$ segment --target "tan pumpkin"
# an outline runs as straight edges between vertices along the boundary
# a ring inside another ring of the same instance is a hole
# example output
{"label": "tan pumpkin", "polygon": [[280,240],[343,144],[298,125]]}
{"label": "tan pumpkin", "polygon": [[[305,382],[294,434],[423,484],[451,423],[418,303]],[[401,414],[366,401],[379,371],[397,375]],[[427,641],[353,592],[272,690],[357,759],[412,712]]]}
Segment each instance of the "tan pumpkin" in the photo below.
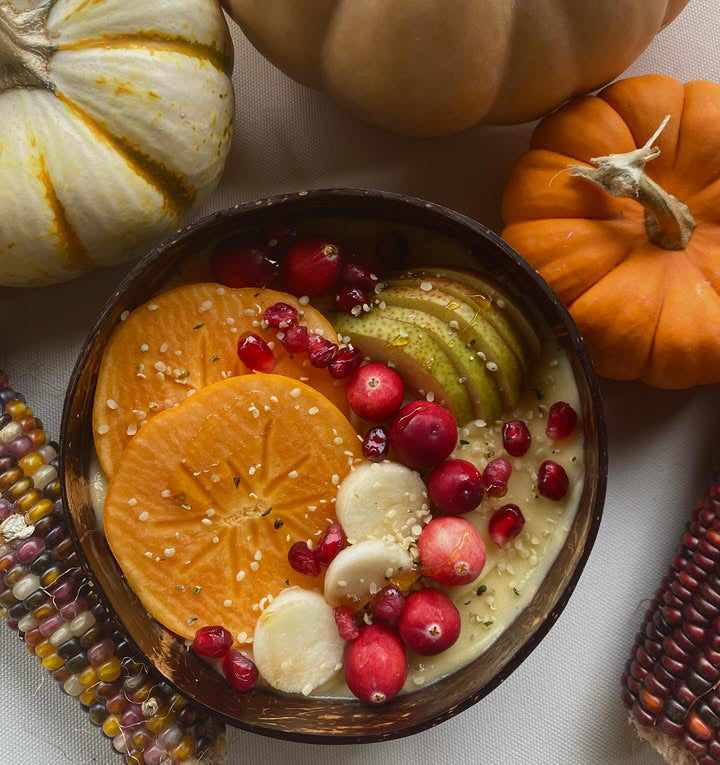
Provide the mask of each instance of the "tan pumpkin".
{"label": "tan pumpkin", "polygon": [[555,107],[574,94],[589,92],[616,77],[642,52],[663,25],[672,21],[688,0],[426,0],[223,0],[228,12],[237,20],[252,43],[285,73],[304,84],[326,91],[343,105],[367,121],[402,134],[418,136],[442,135],[460,131],[480,122],[517,123],[532,119]]}
{"label": "tan pumpkin", "polygon": [[531,149],[516,163],[503,198],[504,238],[539,271],[569,309],[583,335],[599,374],[617,380],[640,380],[659,388],[682,388],[720,381],[720,84],[698,81],[685,85],[669,77],[648,75],[618,81],[597,95],[578,98],[541,122],[533,135]]}
{"label": "tan pumpkin", "polygon": [[214,188],[223,170],[231,139],[234,99],[231,80],[232,46],[222,11],[214,0],[0,0],[0,284],[14,286],[41,285],[66,280],[98,266],[110,266],[139,255],[151,244],[176,229],[186,208]]}

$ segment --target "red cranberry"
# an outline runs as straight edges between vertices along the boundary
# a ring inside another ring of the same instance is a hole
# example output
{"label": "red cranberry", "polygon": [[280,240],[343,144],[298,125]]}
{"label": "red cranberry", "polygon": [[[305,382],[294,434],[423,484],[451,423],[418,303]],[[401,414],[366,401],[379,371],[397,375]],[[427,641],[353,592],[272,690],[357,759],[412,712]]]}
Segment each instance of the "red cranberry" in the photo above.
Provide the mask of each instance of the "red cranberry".
{"label": "red cranberry", "polygon": [[433,471],[428,480],[428,490],[429,496],[436,508],[445,513],[456,515],[469,512],[478,507],[484,497],[484,489],[481,472],[471,463],[461,459],[451,459],[446,461]]}
{"label": "red cranberry", "polygon": [[442,592],[432,589],[426,589],[412,593],[407,599],[405,607],[398,623],[398,627],[401,637],[408,648],[418,654],[427,656],[439,654],[454,644],[459,636],[461,628],[461,618],[458,610],[450,599]]}
{"label": "red cranberry", "polygon": [[312,296],[321,294],[331,289],[338,280],[342,269],[341,251],[338,245],[321,239],[307,239],[294,244],[288,252],[285,261],[285,277],[287,285],[291,291],[298,295]]}
{"label": "red cranberry", "polygon": [[364,457],[369,460],[375,462],[380,462],[387,458],[390,450],[390,442],[387,430],[381,426],[377,426],[368,430],[364,438],[362,445],[362,452]]}
{"label": "red cranberry", "polygon": [[373,290],[375,286],[378,282],[378,278],[366,266],[356,263],[347,263],[342,272],[341,281],[348,286],[357,287],[363,290]]}
{"label": "red cranberry", "polygon": [[349,641],[355,640],[359,634],[359,630],[353,613],[349,608],[340,606],[334,609],[334,616],[338,631],[339,636],[344,640]]}
{"label": "red cranberry", "polygon": [[485,468],[482,475],[483,484],[485,488],[487,495],[493,497],[502,497],[507,493],[508,487],[507,485],[512,472],[512,466],[510,462],[503,458],[497,458],[490,461]]}
{"label": "red cranberry", "polygon": [[347,538],[341,526],[336,523],[332,523],[326,528],[317,546],[313,551],[315,559],[320,565],[327,566],[331,563],[340,551],[347,547]]}
{"label": "red cranberry", "polygon": [[317,368],[324,368],[328,366],[335,356],[338,349],[337,345],[320,335],[314,334],[310,334],[308,338],[308,352],[310,363]]}
{"label": "red cranberry", "polygon": [[396,587],[392,585],[388,585],[380,590],[375,596],[373,603],[373,614],[376,620],[391,624],[395,624],[403,611],[405,604],[405,598],[400,590]]}
{"label": "red cranberry", "polygon": [[367,293],[357,287],[345,287],[338,291],[335,296],[335,303],[339,310],[349,313],[357,313],[366,305],[370,306],[370,299]]}
{"label": "red cranberry", "polygon": [[537,486],[539,494],[549,499],[557,501],[562,499],[566,494],[569,487],[569,480],[565,469],[559,464],[550,460],[546,460],[540,466],[538,472]]}
{"label": "red cranberry", "polygon": [[346,392],[348,401],[351,408],[358,416],[368,420],[379,421],[385,420],[397,412],[404,397],[404,385],[401,377],[395,370],[381,363],[373,362],[359,368],[348,383]]}
{"label": "red cranberry", "polygon": [[222,658],[232,646],[233,640],[231,633],[221,626],[207,626],[198,629],[194,636],[193,645],[193,649],[196,654],[203,657],[212,658]]}
{"label": "red cranberry", "polygon": [[483,540],[476,528],[466,520],[455,516],[445,516],[432,520],[422,531],[418,540],[422,574],[444,585],[451,586],[470,583],[479,576],[485,564],[486,552]]}
{"label": "red cranberry", "polygon": [[336,379],[343,379],[348,377],[355,373],[360,366],[363,360],[363,356],[361,352],[354,348],[346,347],[338,350],[328,367],[329,374]]}
{"label": "red cranberry", "polygon": [[225,286],[233,288],[248,287],[265,287],[274,279],[278,271],[278,264],[271,249],[265,245],[246,241],[231,241],[220,244],[210,259],[210,264],[214,279]]}
{"label": "red cranberry", "polygon": [[269,327],[284,329],[289,327],[297,323],[298,316],[298,312],[296,308],[284,302],[278,302],[265,309],[263,316]]}
{"label": "red cranberry", "polygon": [[305,541],[298,541],[291,546],[288,553],[288,560],[291,567],[296,571],[307,576],[318,576],[321,572],[321,567],[319,563]]}
{"label": "red cranberry", "polygon": [[225,655],[223,661],[223,672],[226,679],[232,688],[237,691],[243,692],[252,689],[255,685],[258,679],[259,674],[255,664],[238,649],[230,649]]}
{"label": "red cranberry", "polygon": [[558,401],[551,406],[548,415],[546,427],[546,434],[551,440],[556,441],[564,439],[570,436],[576,429],[578,418],[575,409],[569,404],[563,401]]}
{"label": "red cranberry", "polygon": [[445,460],[456,446],[458,435],[456,422],[450,412],[439,404],[422,400],[407,403],[399,412],[392,425],[390,435],[392,445],[402,462],[413,469],[422,470],[430,470]]}
{"label": "red cranberry", "polygon": [[302,325],[294,325],[285,330],[281,343],[288,352],[292,354],[303,353],[309,350],[309,334],[306,326]]}
{"label": "red cranberry", "polygon": [[522,512],[518,506],[514,504],[506,504],[495,511],[491,517],[489,523],[489,535],[492,541],[499,547],[503,547],[520,533],[525,523],[525,519]]}
{"label": "red cranberry", "polygon": [[531,436],[526,423],[520,420],[515,420],[504,423],[502,430],[503,445],[506,451],[511,455],[515,457],[521,457],[527,452],[530,447],[531,441]]}
{"label": "red cranberry", "polygon": [[405,648],[398,634],[388,626],[380,624],[361,627],[359,637],[347,645],[344,664],[345,677],[348,687],[355,696],[366,703],[377,704],[385,703],[394,697],[402,688],[407,675],[407,661]]}
{"label": "red cranberry", "polygon": [[250,333],[241,338],[238,344],[237,353],[241,362],[251,370],[266,373],[272,372],[275,367],[276,361],[275,357],[272,351],[265,341],[258,335]]}

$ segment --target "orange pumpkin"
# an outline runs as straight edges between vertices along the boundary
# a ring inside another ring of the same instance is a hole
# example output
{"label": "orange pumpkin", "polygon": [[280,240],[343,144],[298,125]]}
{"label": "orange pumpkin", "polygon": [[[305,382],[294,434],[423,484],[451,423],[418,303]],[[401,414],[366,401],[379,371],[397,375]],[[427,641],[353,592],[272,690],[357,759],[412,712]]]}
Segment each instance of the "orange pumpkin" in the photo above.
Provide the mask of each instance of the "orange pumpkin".
{"label": "orange pumpkin", "polygon": [[673,389],[720,381],[720,85],[701,81],[684,84],[658,74],[620,80],[595,96],[579,98],[542,121],[534,132],[530,150],[520,159],[512,173],[503,199],[504,238],[539,271],[569,308],[588,345],[599,374],[617,380],[641,380],[655,387]]}

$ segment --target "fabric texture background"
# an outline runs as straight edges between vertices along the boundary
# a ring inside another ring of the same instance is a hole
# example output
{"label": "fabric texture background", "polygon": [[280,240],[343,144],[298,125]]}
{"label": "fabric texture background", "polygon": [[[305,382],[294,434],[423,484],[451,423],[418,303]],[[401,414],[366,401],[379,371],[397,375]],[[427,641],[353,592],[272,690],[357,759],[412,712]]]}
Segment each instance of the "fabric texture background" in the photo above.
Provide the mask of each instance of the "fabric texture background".
{"label": "fabric texture background", "polygon": [[[720,388],[671,393],[657,392],[635,385],[603,383],[610,438],[610,479],[605,515],[593,553],[570,603],[548,636],[516,672],[484,701],[442,726],[411,738],[383,744],[337,748],[292,744],[234,731],[229,736],[228,764],[261,763],[331,765],[340,759],[347,765],[420,765],[482,763],[486,765],[606,765],[658,765],[660,758],[637,739],[627,724],[618,682],[646,605],[667,566],[689,512],[706,483],[712,464],[720,464]],[[264,60],[232,25],[236,56],[237,117],[234,142],[224,182],[194,217],[244,201],[286,191],[335,186],[373,187],[425,197],[471,214],[495,229],[499,226],[499,196],[511,164],[527,144],[532,125],[512,128],[481,127],[455,137],[428,141],[401,139],[364,125],[339,110],[322,95],[297,86]],[[74,360],[87,331],[124,271],[116,268],[66,285],[31,291],[0,289],[0,362],[55,437],[58,433],[63,396]],[[0,628],[0,762],[16,765],[110,765],[120,760],[101,733],[90,725],[78,702],[68,699],[25,652],[16,635]],[[677,21],[657,38],[629,73],[663,72],[685,80],[702,78],[720,82],[720,5],[717,0],[693,0]]]}

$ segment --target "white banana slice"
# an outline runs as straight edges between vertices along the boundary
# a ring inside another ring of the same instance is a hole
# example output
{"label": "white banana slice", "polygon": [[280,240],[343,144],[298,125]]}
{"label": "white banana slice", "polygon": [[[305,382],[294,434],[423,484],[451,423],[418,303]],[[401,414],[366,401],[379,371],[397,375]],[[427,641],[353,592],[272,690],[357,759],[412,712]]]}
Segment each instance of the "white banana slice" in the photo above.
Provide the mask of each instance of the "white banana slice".
{"label": "white banana slice", "polygon": [[417,473],[402,465],[386,461],[381,463],[364,463],[348,474],[339,487],[336,502],[336,515],[349,540],[356,543],[368,539],[386,539],[407,545],[407,540],[416,538],[419,534],[424,521],[430,517],[426,489],[421,477]]}
{"label": "white banana slice", "polygon": [[288,693],[300,693],[307,695],[324,683],[341,668],[345,643],[339,636],[332,609],[321,594],[298,587],[292,587],[281,592],[261,614],[256,624],[253,642],[254,660],[261,675],[273,688]]}
{"label": "white banana slice", "polygon": [[398,544],[372,539],[356,543],[342,550],[335,558],[327,569],[325,580],[325,598],[333,607],[349,600],[362,600],[386,586],[391,577],[407,571],[413,567],[412,558],[404,548]]}

